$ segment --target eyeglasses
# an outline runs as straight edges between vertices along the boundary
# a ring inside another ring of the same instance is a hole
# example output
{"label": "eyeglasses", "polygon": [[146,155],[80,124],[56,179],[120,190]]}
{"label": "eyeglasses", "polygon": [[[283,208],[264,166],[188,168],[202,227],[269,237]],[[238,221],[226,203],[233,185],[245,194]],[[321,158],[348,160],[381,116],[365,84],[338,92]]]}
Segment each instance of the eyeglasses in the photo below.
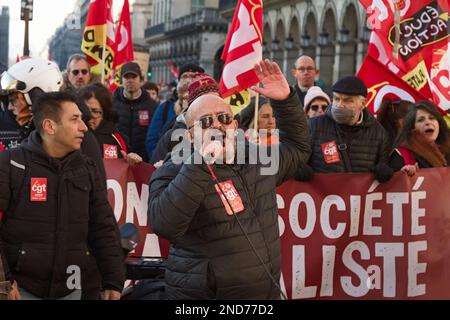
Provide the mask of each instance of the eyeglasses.
{"label": "eyeglasses", "polygon": [[92,118],[98,118],[102,116],[103,112],[101,110],[95,109],[90,109],[90,111]]}
{"label": "eyeglasses", "polygon": [[[213,124],[214,123],[214,119],[217,118],[220,123],[224,125],[229,125],[232,123],[233,119],[232,115],[231,115],[227,113],[221,113],[217,115],[209,115],[201,118],[196,122],[200,123],[202,129],[206,129],[210,128]],[[188,128],[190,129],[195,126],[195,124],[191,126]]]}
{"label": "eyeglasses", "polygon": [[310,108],[313,112],[317,112],[319,109],[320,108],[323,110],[321,111],[325,111],[328,106],[329,105],[323,104],[325,105],[311,105]]}
{"label": "eyeglasses", "polygon": [[82,75],[87,75],[89,71],[88,69],[83,69],[79,70],[75,69],[70,72],[75,76],[77,76],[81,71]]}
{"label": "eyeglasses", "polygon": [[302,73],[306,71],[308,72],[312,72],[316,69],[315,68],[311,66],[309,67],[302,67],[296,68],[296,70],[301,72]]}

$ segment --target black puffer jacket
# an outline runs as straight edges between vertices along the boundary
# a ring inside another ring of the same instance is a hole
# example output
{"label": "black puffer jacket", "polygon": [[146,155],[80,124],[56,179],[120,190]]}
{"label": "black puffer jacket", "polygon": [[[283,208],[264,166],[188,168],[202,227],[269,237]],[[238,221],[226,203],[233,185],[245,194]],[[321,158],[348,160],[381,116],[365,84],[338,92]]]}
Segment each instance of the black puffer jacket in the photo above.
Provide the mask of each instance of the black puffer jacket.
{"label": "black puffer jacket", "polygon": [[[272,283],[253,251],[234,217],[227,214],[207,168],[205,164],[175,164],[169,160],[152,175],[149,203],[149,218],[152,229],[159,235],[171,241],[171,246],[166,273],[166,292],[169,299],[279,299],[281,293]],[[280,249],[276,195],[275,188],[284,181],[292,177],[299,163],[307,160],[310,152],[306,122],[303,111],[298,107],[299,102],[296,93],[292,90],[290,97],[285,101],[271,101],[276,118],[281,137],[279,165],[277,173],[273,175],[261,175],[262,164],[213,165],[213,169],[219,180],[223,182],[231,180],[242,200],[245,210],[237,214],[243,227],[276,281],[280,279]]]}
{"label": "black puffer jacket", "polygon": [[[24,155],[25,176],[16,203],[12,203],[11,185],[13,185],[9,151],[0,152],[0,211],[6,212],[0,231],[0,244],[13,277],[21,287],[38,297],[51,299],[63,297],[72,291],[67,287],[68,267],[74,265],[80,268],[82,277],[87,271],[89,256],[93,254],[103,278],[103,287],[120,291],[124,281],[123,258],[119,240],[116,231],[115,217],[106,197],[104,182],[99,180],[99,175],[94,161],[77,151],[71,153],[62,159],[49,158],[44,152],[41,145],[42,141],[36,130],[20,145]],[[33,177],[46,177],[46,201],[31,201],[31,181]]]}
{"label": "black puffer jacket", "polygon": [[[324,115],[309,119],[309,124],[311,139],[312,154],[309,163],[315,172],[323,173],[362,172],[368,172],[373,170],[376,164],[383,163],[387,163],[392,146],[390,146],[388,136],[385,130],[367,109],[363,109],[363,119],[362,123],[354,126],[342,125],[337,124],[332,118],[331,113],[331,108],[328,108]],[[322,148],[322,144],[333,141],[342,149],[346,148],[349,160],[349,165],[345,164],[345,155],[343,150],[338,150],[340,161],[326,164]]]}
{"label": "black puffer jacket", "polygon": [[95,131],[93,131],[98,143],[100,152],[105,159],[104,149],[104,145],[111,145],[117,147],[117,158],[123,158],[121,151],[125,151],[122,146],[117,139],[113,136],[114,132],[116,135],[118,134],[117,127],[112,121],[108,120],[102,120],[102,121]]}
{"label": "black puffer jacket", "polygon": [[129,148],[128,152],[133,152],[138,154],[142,157],[144,161],[148,162],[148,157],[145,146],[147,130],[151,121],[151,118],[158,105],[155,101],[151,99],[146,91],[142,90],[141,96],[135,100],[130,100],[124,97],[123,88],[119,88],[114,92],[113,101],[113,109],[118,117],[118,130],[120,134]]}

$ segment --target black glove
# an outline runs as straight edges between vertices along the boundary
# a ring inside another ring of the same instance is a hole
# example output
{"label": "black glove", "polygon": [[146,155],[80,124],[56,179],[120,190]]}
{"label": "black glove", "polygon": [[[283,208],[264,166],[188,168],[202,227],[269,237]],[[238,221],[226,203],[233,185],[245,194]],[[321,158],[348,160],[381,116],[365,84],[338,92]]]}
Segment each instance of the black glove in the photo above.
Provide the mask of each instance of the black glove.
{"label": "black glove", "polygon": [[381,183],[389,181],[392,177],[394,173],[394,171],[391,167],[384,163],[380,163],[376,165],[373,171],[374,171],[375,179],[379,181]]}
{"label": "black glove", "polygon": [[295,180],[302,182],[306,182],[311,180],[314,174],[312,167],[305,163],[301,163],[298,168],[294,176]]}

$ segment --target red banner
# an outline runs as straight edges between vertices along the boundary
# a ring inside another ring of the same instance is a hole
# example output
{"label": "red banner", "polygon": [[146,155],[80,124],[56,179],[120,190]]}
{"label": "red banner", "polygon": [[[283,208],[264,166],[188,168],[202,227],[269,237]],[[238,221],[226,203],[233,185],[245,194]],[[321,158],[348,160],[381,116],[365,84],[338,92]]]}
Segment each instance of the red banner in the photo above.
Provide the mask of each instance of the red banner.
{"label": "red banner", "polygon": [[[408,82],[411,86],[444,110],[450,108],[450,97],[447,93],[449,88],[449,77],[445,70],[448,65],[448,55],[442,54],[447,48],[449,40],[448,18],[449,4],[448,0],[429,0],[423,1],[401,0],[359,0],[367,10],[369,23],[373,29],[367,54],[377,59],[387,68],[399,77]],[[396,31],[395,17],[397,13],[398,19],[399,37],[396,43]],[[398,52],[398,57],[395,56],[394,52]],[[398,43],[397,51],[394,49]]]}
{"label": "red banner", "polygon": [[[277,189],[277,201],[281,240],[282,271],[281,286],[290,299],[450,299],[450,218],[448,214],[450,187],[450,169],[421,169],[414,179],[397,172],[389,182],[382,184],[374,182],[372,174],[316,174],[310,183],[301,183],[292,180],[287,182]],[[169,243],[156,237],[149,227],[147,219],[148,181],[154,169],[145,163],[129,169],[125,160],[105,160],[108,179],[109,198],[119,223],[132,222],[140,228],[141,242],[135,253],[153,256],[167,256]]]}
{"label": "red banner", "polygon": [[259,79],[254,71],[254,66],[262,60],[262,15],[263,7],[262,0],[239,0],[235,12],[227,37],[221,59],[225,62],[220,83],[221,93],[224,98],[242,91],[258,83]]}

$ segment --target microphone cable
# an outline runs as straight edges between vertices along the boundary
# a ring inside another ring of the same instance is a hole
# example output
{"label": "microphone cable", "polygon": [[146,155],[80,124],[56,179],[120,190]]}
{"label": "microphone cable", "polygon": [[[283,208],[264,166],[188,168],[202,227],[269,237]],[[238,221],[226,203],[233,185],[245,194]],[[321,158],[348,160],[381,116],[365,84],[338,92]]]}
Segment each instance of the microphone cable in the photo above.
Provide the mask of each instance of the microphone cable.
{"label": "microphone cable", "polygon": [[252,250],[259,260],[265,271],[272,283],[279,291],[283,299],[284,300],[288,300],[286,296],[273,276],[270,272],[267,266],[262,259],[259,254],[258,254],[254,245],[250,239],[247,233],[244,229],[241,223],[230,202],[223,190],[210,164],[205,161],[206,164],[211,174],[213,180],[216,184],[225,199],[231,210],[233,215],[238,223],[239,226],[245,237],[250,245]]}

